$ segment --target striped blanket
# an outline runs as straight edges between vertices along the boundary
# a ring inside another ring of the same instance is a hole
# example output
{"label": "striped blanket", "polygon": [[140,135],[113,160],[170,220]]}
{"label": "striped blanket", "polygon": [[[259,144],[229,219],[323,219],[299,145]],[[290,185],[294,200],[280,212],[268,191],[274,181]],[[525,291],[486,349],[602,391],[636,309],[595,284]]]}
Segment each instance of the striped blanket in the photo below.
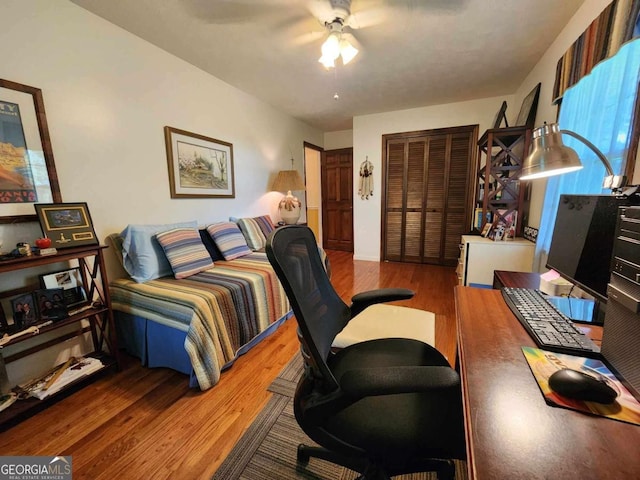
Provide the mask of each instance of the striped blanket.
{"label": "striped blanket", "polygon": [[128,279],[115,280],[111,284],[112,305],[114,309],[160,323],[187,332],[185,347],[201,389],[206,390],[218,382],[222,366],[234,359],[238,349],[291,310],[286,295],[264,253],[255,252],[247,256],[230,261],[216,261],[214,268],[180,280],[168,276],[140,284]]}

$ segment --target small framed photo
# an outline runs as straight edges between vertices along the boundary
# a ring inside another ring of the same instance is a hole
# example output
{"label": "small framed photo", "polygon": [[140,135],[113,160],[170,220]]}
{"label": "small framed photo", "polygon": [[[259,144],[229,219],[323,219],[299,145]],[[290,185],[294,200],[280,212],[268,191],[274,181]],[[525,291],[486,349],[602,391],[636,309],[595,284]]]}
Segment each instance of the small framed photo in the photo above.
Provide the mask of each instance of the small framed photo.
{"label": "small framed photo", "polygon": [[33,295],[30,293],[11,298],[11,303],[14,323],[20,331],[21,330],[30,326],[37,322],[37,314],[34,302]]}
{"label": "small framed photo", "polygon": [[492,223],[487,221],[484,226],[481,233],[481,236],[487,238],[491,230],[492,227]]}
{"label": "small framed photo", "polygon": [[63,296],[63,288],[54,288],[52,289],[43,289],[37,290],[32,294],[37,304],[38,316],[40,320],[60,320],[68,317],[67,307],[65,306]]}
{"label": "small framed photo", "polygon": [[35,204],[36,213],[44,235],[52,240],[51,246],[57,249],[81,246],[86,245],[94,245],[98,243],[86,202],[85,203],[56,203],[52,204]]}
{"label": "small framed photo", "polygon": [[88,302],[79,267],[75,267],[60,271],[40,275],[40,280],[41,286],[45,289],[62,289],[63,299],[64,303],[67,308],[78,306]]}

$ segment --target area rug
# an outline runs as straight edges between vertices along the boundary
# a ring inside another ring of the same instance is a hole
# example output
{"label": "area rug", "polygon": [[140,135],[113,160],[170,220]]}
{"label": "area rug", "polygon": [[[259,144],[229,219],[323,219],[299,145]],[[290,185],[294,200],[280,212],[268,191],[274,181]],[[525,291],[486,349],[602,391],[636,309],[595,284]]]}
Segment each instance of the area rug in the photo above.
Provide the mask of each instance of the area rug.
{"label": "area rug", "polygon": [[[298,443],[316,445],[300,429],[295,419],[293,411],[293,397],[297,381],[302,372],[302,360],[299,354],[294,356],[268,389],[274,394],[268,403],[234,447],[213,477],[214,480],[353,480],[359,476],[356,472],[328,462],[312,458],[306,466],[302,467],[297,466],[296,457]],[[436,480],[436,473],[422,473],[393,477],[399,480]],[[466,480],[466,463],[456,461],[456,480]]]}

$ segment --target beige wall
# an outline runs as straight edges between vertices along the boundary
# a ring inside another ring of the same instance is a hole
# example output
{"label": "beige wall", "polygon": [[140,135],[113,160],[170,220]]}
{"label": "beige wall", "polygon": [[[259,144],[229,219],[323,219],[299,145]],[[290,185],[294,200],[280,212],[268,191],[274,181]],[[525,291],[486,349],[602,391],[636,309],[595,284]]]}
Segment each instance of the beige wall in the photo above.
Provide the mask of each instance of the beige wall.
{"label": "beige wall", "polygon": [[[475,124],[479,124],[479,131],[482,132],[490,126],[503,100],[507,100],[510,106],[514,98],[507,94],[503,96],[457,103],[354,117],[353,137],[354,141],[354,164],[359,165],[367,156],[374,166],[374,196],[365,201],[354,193],[354,259],[379,261],[380,256],[381,208],[381,193],[382,135],[395,133]],[[359,172],[354,167],[354,188],[357,190]]]}
{"label": "beige wall", "polygon": [[349,148],[353,146],[353,130],[342,130],[344,131],[324,132],[324,150],[332,150],[344,148]]}
{"label": "beige wall", "polygon": [[[3,27],[0,31],[0,78],[42,88],[63,201],[87,201],[100,240],[109,233],[122,230],[128,223],[163,223],[194,219],[203,225],[230,217],[270,213],[276,220],[278,193],[268,191],[277,170],[291,167],[289,160],[293,153],[296,169],[303,174],[303,142],[322,145],[323,133],[250,96],[68,1],[32,0],[3,0],[1,10]],[[234,199],[170,199],[163,129],[166,125],[233,143],[236,194]],[[17,240],[33,241],[39,234],[39,225],[33,225],[30,231],[5,227],[1,229],[7,246]]]}
{"label": "beige wall", "polygon": [[[292,168],[289,160],[293,153],[296,169],[303,173],[303,142],[322,145],[323,133],[291,117],[65,0],[3,0],[0,9],[2,24],[0,31],[0,78],[42,89],[51,139],[63,200],[69,202],[87,202],[99,239],[103,242],[107,234],[121,230],[129,223],[164,223],[196,219],[202,225],[226,219],[230,216],[253,216],[268,213],[277,221],[277,203],[282,194],[268,191],[277,170]],[[236,194],[234,199],[170,199],[163,129],[166,125],[233,143]],[[70,351],[77,355],[84,349],[80,342],[65,342],[66,353],[53,348],[39,354],[36,362],[33,356],[9,364],[9,377],[14,384],[67,359]],[[31,242],[42,234],[37,223],[0,226],[0,235],[7,251],[18,241]],[[26,281],[37,282],[37,272],[30,270],[27,280],[13,274],[0,277],[0,290],[6,290]],[[7,347],[6,355],[11,355],[17,347]]]}

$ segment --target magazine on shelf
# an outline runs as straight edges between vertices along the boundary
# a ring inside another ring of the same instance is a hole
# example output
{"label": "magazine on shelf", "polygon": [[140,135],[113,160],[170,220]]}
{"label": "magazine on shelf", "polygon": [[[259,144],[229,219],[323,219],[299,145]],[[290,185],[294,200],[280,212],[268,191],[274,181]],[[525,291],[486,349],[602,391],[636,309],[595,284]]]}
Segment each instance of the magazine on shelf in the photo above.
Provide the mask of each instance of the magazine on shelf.
{"label": "magazine on shelf", "polygon": [[[71,360],[62,365],[56,370],[51,372],[47,375],[28,387],[22,387],[28,390],[31,396],[41,400],[49,396],[58,392],[66,386],[76,381],[101,369],[104,365],[100,360],[92,357],[84,357]],[[61,368],[64,371],[60,372]]]}

